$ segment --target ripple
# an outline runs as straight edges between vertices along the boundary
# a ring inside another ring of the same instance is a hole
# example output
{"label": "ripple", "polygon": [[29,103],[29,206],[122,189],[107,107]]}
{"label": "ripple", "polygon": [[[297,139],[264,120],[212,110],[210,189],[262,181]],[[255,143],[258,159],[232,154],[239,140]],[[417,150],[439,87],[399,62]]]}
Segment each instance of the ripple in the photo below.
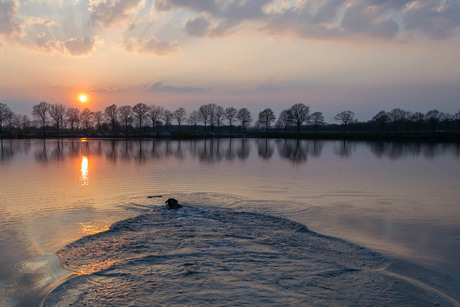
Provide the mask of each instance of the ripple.
{"label": "ripple", "polygon": [[58,252],[63,266],[79,275],[68,280],[50,293],[44,302],[44,306],[90,305],[119,306],[129,305],[145,306],[154,304],[161,305],[315,305],[429,305],[437,302],[448,305],[457,302],[441,292],[433,290],[423,283],[388,270],[393,265],[394,261],[362,247],[337,239],[320,235],[310,231],[302,224],[286,219],[264,214],[243,212],[226,209],[185,206],[183,210],[169,211],[157,206],[152,212],[112,224],[110,230],[80,239]]}

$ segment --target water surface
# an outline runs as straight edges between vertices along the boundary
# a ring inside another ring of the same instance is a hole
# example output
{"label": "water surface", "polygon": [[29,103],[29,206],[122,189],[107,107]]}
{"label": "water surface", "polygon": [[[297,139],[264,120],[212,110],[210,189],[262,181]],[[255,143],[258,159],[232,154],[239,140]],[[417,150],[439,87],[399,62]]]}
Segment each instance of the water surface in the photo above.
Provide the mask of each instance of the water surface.
{"label": "water surface", "polygon": [[3,301],[9,304],[26,304],[34,301],[49,290],[50,283],[67,275],[60,267],[55,253],[83,236],[106,230],[114,222],[151,211],[153,205],[161,205],[161,200],[146,197],[156,195],[173,196],[190,205],[206,206],[253,212],[286,218],[306,225],[313,231],[347,240],[437,271],[460,275],[460,208],[458,204],[460,180],[460,146],[449,144],[417,144],[245,139],[216,139],[195,141],[55,140],[2,140],[0,154],[0,189],[1,195],[0,218],[0,284]]}

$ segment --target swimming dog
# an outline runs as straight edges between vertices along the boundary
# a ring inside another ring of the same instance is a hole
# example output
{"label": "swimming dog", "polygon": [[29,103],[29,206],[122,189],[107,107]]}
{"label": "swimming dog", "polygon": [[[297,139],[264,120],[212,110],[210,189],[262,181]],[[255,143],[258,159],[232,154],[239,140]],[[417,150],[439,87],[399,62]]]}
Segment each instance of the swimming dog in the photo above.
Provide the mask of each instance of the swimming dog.
{"label": "swimming dog", "polygon": [[182,208],[182,204],[181,206],[176,199],[172,198],[168,199],[165,203],[167,206],[167,208],[171,210],[171,209],[176,210]]}

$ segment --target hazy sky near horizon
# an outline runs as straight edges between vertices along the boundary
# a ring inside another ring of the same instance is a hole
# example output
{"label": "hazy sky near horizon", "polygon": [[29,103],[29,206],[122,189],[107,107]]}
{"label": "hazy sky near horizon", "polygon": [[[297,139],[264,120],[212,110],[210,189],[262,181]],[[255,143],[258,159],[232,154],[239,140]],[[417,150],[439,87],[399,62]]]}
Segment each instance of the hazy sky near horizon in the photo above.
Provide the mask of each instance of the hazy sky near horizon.
{"label": "hazy sky near horizon", "polygon": [[[379,111],[398,107],[411,111],[425,112],[431,109],[454,113],[460,110],[460,0],[193,0],[0,0],[0,102],[5,103],[16,113],[30,114],[33,105],[41,101],[100,110],[113,103],[119,105],[143,103],[161,105],[173,111],[183,105],[189,112],[205,103],[216,103],[223,106],[247,107],[254,113],[270,106],[277,113],[299,102],[310,106],[312,111],[322,111],[328,120],[342,110],[353,110],[359,120],[367,120]],[[84,92],[90,100],[83,106],[76,97]]]}

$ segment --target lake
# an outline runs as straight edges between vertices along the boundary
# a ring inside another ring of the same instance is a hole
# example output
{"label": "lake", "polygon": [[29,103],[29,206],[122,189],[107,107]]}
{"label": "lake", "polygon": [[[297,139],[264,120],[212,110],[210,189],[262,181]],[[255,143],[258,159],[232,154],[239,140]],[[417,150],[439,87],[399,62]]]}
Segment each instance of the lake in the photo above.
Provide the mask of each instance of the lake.
{"label": "lake", "polygon": [[[56,253],[67,245],[85,236],[102,233],[115,222],[150,212],[156,206],[162,205],[167,197],[173,197],[186,206],[205,208],[220,208],[282,218],[305,225],[314,232],[348,241],[431,272],[447,275],[457,282],[460,275],[460,146],[456,144],[395,143],[266,139],[145,140],[53,139],[49,140],[2,140],[0,152],[0,305],[38,305],[43,296],[68,278],[69,273],[60,266]],[[438,289],[449,288],[443,282],[431,285]],[[201,221],[198,212],[190,211],[197,221]]]}

